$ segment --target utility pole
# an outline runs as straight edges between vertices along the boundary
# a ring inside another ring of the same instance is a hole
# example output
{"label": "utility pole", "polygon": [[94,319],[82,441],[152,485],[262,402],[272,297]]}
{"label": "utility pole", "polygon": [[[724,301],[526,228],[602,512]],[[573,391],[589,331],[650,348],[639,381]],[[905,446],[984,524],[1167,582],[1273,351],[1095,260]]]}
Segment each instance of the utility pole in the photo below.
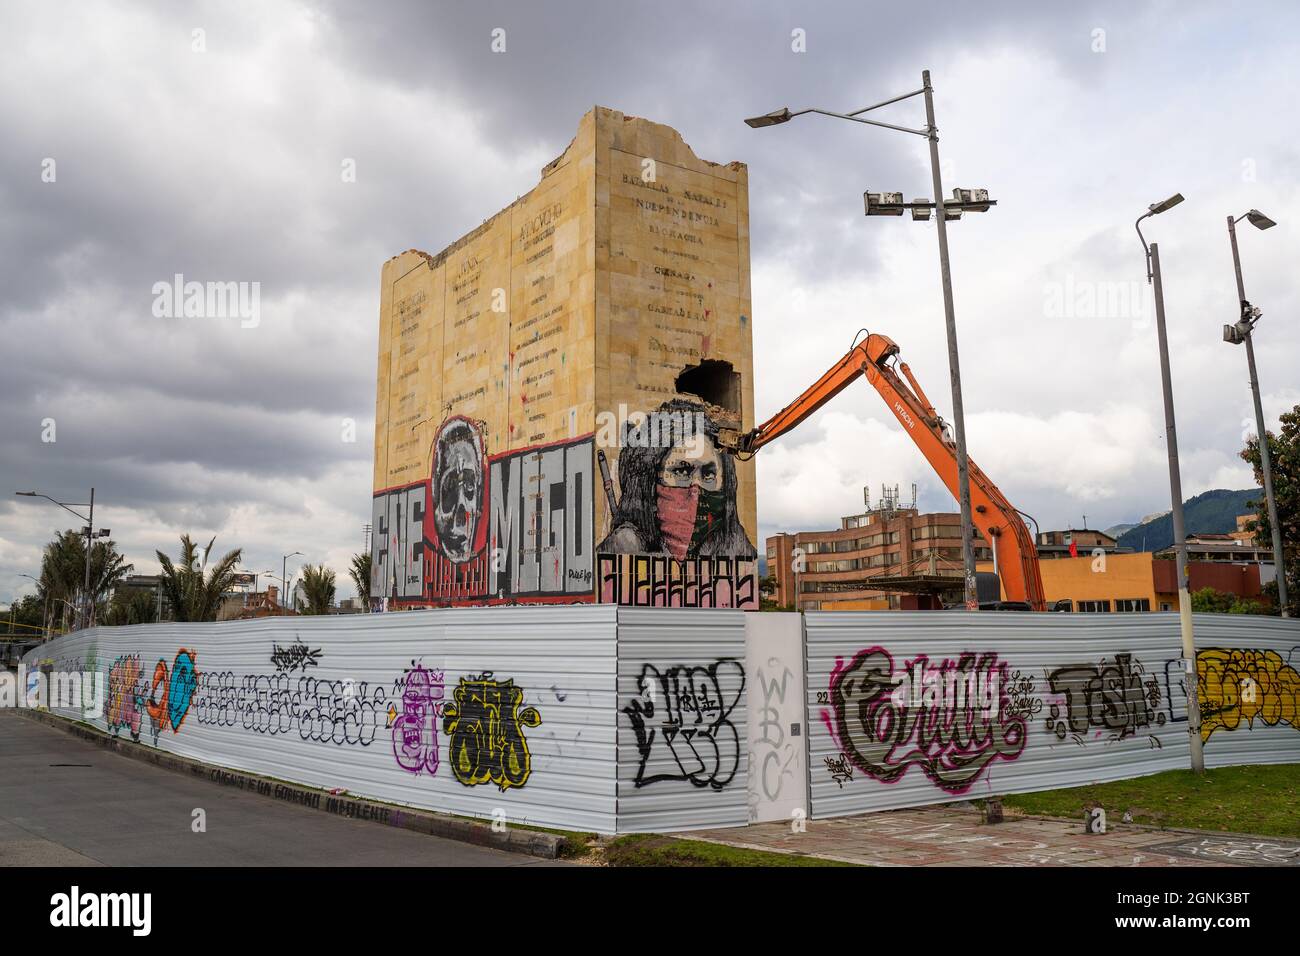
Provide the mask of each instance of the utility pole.
{"label": "utility pole", "polygon": [[94,509],[94,490],[92,486],[89,503],[89,515],[86,530],[86,553],[83,596],[83,629],[89,627],[92,615],[92,601],[90,593],[90,578],[94,533],[93,519]]}
{"label": "utility pole", "polygon": [[964,597],[967,610],[978,610],[973,542],[973,528],[959,358],[943,195],[932,89],[929,70],[924,70],[922,74],[929,149],[936,208],[936,219],[948,349],[957,463],[960,517],[963,537],[962,550],[964,573]]}
{"label": "utility pole", "polygon": [[[1259,310],[1251,307],[1245,296],[1235,225],[1237,219],[1229,215],[1227,222],[1233,257],[1236,284],[1241,311],[1240,318],[1236,326],[1225,326],[1224,339],[1233,344],[1244,341],[1246,351],[1261,459],[1261,468],[1272,539],[1280,612],[1282,617],[1288,617],[1288,595],[1284,563],[1281,527],[1279,522],[1272,478],[1271,459],[1253,348],[1253,327],[1259,316]],[[1240,218],[1248,218],[1257,228],[1267,229],[1276,223],[1254,209]]]}

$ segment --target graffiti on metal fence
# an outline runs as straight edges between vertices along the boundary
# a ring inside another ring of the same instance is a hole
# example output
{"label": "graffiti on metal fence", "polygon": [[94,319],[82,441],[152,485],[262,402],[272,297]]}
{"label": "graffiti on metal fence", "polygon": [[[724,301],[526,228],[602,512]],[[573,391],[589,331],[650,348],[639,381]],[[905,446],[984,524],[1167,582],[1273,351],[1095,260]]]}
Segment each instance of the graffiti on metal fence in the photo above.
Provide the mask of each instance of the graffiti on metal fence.
{"label": "graffiti on metal fence", "polygon": [[828,756],[823,758],[830,775],[841,789],[846,782],[851,782],[853,778],[852,765],[846,755],[842,753],[835,757]]}
{"label": "graffiti on metal fence", "polygon": [[[97,642],[92,642],[87,652],[83,665],[85,673],[97,676],[99,667]],[[94,702],[83,696],[82,705],[82,719],[92,719],[98,715],[94,712],[96,708],[92,706]]]}
{"label": "graffiti on metal fence", "polygon": [[[730,717],[745,688],[744,666],[737,660],[726,658],[707,666],[677,665],[660,672],[655,664],[644,663],[637,681],[637,694],[622,710],[632,724],[640,759],[634,786],[638,788],[662,781],[688,781],[696,786],[721,790],[731,782],[739,767],[741,739]],[[646,773],[652,760],[671,769]]]}
{"label": "graffiti on metal fence", "polygon": [[391,728],[395,758],[400,767],[417,775],[425,771],[431,776],[437,773],[440,759],[437,727],[444,694],[444,676],[441,670],[429,670],[413,661],[412,666],[398,682],[401,688],[400,711],[396,703],[390,703],[388,711],[388,721]]}
{"label": "graffiti on metal fence", "polygon": [[1128,653],[1118,653],[1112,658],[1093,663],[1070,664],[1056,668],[1046,676],[1050,690],[1058,699],[1050,703],[1044,726],[1061,742],[1069,736],[1076,744],[1083,745],[1091,733],[1115,743],[1145,732],[1153,749],[1163,746],[1154,729],[1166,724],[1166,714],[1161,710],[1162,694],[1159,681]]}
{"label": "graffiti on metal fence", "polygon": [[139,740],[144,707],[141,691],[141,667],[139,654],[120,655],[110,667],[107,685],[107,698],[105,704],[105,719],[110,734],[126,728],[133,740]]}
{"label": "graffiti on metal fence", "polygon": [[524,732],[524,727],[535,728],[541,724],[541,717],[536,707],[523,705],[523,689],[515,686],[513,679],[495,680],[491,671],[479,675],[461,677],[450,702],[442,704],[443,730],[448,736],[449,761],[455,778],[465,786],[495,783],[502,792],[512,787],[524,787],[531,773],[531,758]]}
{"label": "graffiti on metal fence", "polygon": [[[139,741],[143,730],[148,729],[155,746],[162,731],[169,728],[174,734],[179,731],[188,713],[198,679],[193,652],[183,648],[178,651],[170,665],[165,659],[158,659],[147,679],[138,654],[121,655],[110,668],[105,706],[105,722],[111,734],[126,729],[133,740]],[[147,728],[143,720],[147,717],[149,721]]]}
{"label": "graffiti on metal fence", "polygon": [[1253,730],[1257,721],[1264,726],[1288,725],[1300,730],[1300,673],[1273,650],[1206,648],[1197,654],[1197,664],[1201,710],[1201,738],[1207,741],[1216,730],[1234,731],[1244,726]]}
{"label": "graffiti on metal fence", "polygon": [[277,671],[290,672],[297,670],[305,671],[309,667],[318,667],[321,654],[321,649],[311,649],[300,641],[296,641],[287,647],[281,647],[277,644],[272,644],[271,662]]}
{"label": "graffiti on metal fence", "polygon": [[892,656],[881,646],[860,650],[847,665],[839,658],[830,678],[829,709],[820,713],[842,753],[863,773],[886,784],[899,781],[910,766],[918,766],[934,784],[950,794],[965,793],[994,760],[1017,760],[1026,745],[1027,719],[1014,711],[1006,694],[1008,665],[993,652],[960,654],[960,659],[931,663],[927,655],[918,655],[895,674]]}
{"label": "graffiti on metal fence", "polygon": [[[750,818],[756,818],[759,794],[768,801],[778,800],[788,785],[795,785],[796,772],[803,776],[799,760],[802,739],[794,737],[783,724],[780,707],[785,703],[793,676],[791,670],[777,657],[769,657],[765,665],[756,668],[755,675],[761,696],[757,726],[758,735],[750,734],[749,769],[757,778],[757,787],[750,787]],[[771,674],[780,673],[779,678],[768,674],[767,667]]]}
{"label": "graffiti on metal fence", "polygon": [[1035,682],[1033,677],[1016,670],[1008,678],[1005,690],[1007,701],[1006,712],[1008,716],[1014,717],[1033,718],[1043,710],[1043,700],[1035,695]]}
{"label": "graffiti on metal fence", "polygon": [[324,680],[303,676],[292,678],[286,673],[237,675],[227,671],[202,673],[193,696],[198,723],[219,726],[241,725],[247,731],[275,736],[296,731],[303,740],[365,746],[372,743],[378,731],[387,726],[388,695],[384,687],[353,680]]}

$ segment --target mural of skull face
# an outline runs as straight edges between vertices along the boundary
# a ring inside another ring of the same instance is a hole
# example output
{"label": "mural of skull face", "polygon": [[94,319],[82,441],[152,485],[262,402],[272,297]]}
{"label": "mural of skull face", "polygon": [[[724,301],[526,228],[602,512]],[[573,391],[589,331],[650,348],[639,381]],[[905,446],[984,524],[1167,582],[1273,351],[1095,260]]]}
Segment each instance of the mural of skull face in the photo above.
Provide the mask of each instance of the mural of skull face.
{"label": "mural of skull face", "polygon": [[432,477],[433,521],[439,551],[452,562],[463,563],[473,558],[478,548],[477,534],[484,506],[484,475],[482,438],[475,425],[466,419],[456,417],[445,422],[435,441],[436,452]]}

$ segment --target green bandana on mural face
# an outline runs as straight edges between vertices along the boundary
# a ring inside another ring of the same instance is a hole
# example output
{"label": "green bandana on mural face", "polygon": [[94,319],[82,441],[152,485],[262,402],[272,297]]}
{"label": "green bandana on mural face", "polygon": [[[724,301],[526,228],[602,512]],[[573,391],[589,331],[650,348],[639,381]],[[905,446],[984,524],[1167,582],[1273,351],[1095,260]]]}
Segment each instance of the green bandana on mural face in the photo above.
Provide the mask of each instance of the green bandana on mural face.
{"label": "green bandana on mural face", "polygon": [[699,548],[710,533],[722,524],[726,503],[726,496],[724,490],[710,491],[700,488],[695,519],[695,525],[689,551],[693,555],[697,555]]}

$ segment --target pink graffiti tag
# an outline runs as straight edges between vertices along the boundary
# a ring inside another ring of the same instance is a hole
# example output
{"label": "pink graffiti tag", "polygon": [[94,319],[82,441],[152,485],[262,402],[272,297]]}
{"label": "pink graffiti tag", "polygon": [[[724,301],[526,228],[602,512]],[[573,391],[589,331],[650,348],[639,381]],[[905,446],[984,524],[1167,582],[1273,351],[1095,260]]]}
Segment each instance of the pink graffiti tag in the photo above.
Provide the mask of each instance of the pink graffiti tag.
{"label": "pink graffiti tag", "polygon": [[432,776],[437,772],[440,760],[437,726],[440,704],[444,694],[443,671],[427,671],[422,665],[416,665],[407,673],[402,697],[402,712],[392,720],[393,747],[397,762],[403,769],[416,774],[426,771]]}
{"label": "pink graffiti tag", "polygon": [[957,661],[946,659],[935,666],[925,654],[912,659],[895,675],[892,657],[880,646],[859,651],[848,665],[838,660],[830,680],[829,709],[820,713],[843,754],[863,773],[884,783],[896,783],[910,766],[917,765],[937,786],[954,795],[966,792],[992,761],[1017,759],[1026,744],[1027,720],[1014,711],[1004,691],[1007,685],[1007,665],[994,653],[962,653]]}

